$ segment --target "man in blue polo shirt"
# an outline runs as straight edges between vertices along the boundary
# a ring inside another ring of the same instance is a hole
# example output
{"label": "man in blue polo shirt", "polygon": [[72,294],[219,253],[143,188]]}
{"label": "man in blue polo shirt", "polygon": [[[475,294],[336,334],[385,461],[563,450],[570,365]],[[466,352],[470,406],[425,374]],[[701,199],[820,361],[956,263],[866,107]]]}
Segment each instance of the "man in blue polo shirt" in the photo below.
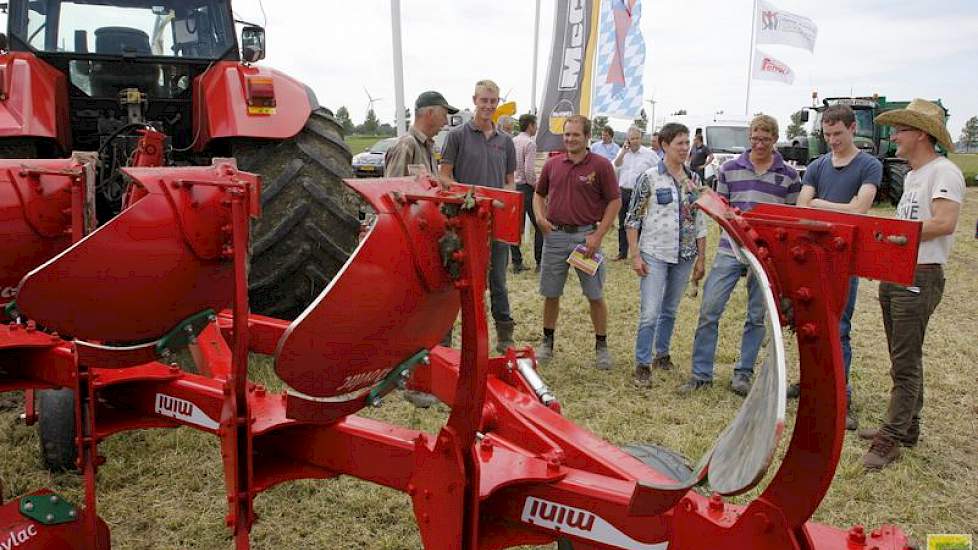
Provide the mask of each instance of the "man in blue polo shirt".
{"label": "man in blue polo shirt", "polygon": [[[824,138],[831,151],[812,162],[807,168],[798,202],[799,206],[857,214],[865,214],[871,208],[882,177],[882,163],[873,156],[858,149],[855,145],[856,122],[854,113],[850,107],[845,105],[832,105],[823,110],[821,123]],[[847,301],[839,327],[846,379],[848,404],[851,405],[851,389],[849,376],[852,357],[850,341],[851,321],[855,306],[858,287],[858,277],[850,277]],[[858,422],[851,410],[851,406],[847,406],[846,426],[847,430],[857,430]],[[796,384],[789,388],[788,397],[797,397],[800,393],[800,386]]]}
{"label": "man in blue polo shirt", "polygon": [[[697,329],[694,337],[691,379],[679,388],[680,393],[688,393],[712,384],[719,323],[729,298],[741,276],[747,273],[748,308],[742,336],[740,358],[735,368],[730,387],[732,391],[743,396],[749,392],[755,362],[766,331],[765,324],[764,295],[756,279],[748,273],[748,268],[735,257],[727,236],[723,234],[708,277],[705,282]],[[798,173],[785,163],[775,148],[779,133],[778,123],[772,116],[758,114],[750,124],[751,149],[722,165],[718,175],[716,191],[729,200],[731,205],[747,212],[759,203],[794,204],[801,189]],[[654,365],[662,368],[671,368],[671,363]]]}

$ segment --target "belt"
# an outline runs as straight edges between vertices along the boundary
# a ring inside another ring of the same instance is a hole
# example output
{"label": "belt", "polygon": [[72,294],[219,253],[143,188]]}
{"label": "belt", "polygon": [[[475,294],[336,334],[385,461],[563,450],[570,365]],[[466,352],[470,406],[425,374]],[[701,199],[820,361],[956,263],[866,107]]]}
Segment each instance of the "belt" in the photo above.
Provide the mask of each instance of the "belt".
{"label": "belt", "polygon": [[570,233],[586,232],[595,230],[597,226],[596,224],[580,225],[582,226],[574,225],[568,225],[554,224],[554,229],[561,232]]}

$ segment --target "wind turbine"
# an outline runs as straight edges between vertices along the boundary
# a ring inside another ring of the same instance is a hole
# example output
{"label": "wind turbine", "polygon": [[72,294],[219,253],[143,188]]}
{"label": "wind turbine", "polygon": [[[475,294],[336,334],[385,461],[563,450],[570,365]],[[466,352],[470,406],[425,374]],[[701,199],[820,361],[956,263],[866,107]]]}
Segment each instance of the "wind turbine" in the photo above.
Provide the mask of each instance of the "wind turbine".
{"label": "wind turbine", "polygon": [[651,114],[651,128],[650,132],[653,133],[655,132],[655,124],[656,126],[655,117],[655,106],[657,102],[653,95],[651,99],[646,99],[645,101],[651,104],[652,111]]}
{"label": "wind turbine", "polygon": [[368,98],[368,103],[367,112],[373,110],[373,104],[383,99],[379,97],[373,97],[366,88],[364,85],[364,90]]}

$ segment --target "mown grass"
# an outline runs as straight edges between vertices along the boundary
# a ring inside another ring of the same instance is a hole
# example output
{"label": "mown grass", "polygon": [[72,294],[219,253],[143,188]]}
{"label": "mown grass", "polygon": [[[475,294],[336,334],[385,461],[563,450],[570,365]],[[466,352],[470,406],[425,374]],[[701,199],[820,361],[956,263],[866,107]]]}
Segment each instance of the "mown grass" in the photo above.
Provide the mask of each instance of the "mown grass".
{"label": "mown grass", "polygon": [[971,186],[978,185],[978,180],[975,179],[978,174],[978,154],[957,154],[953,153],[948,156],[962,171],[966,180],[966,184]]}
{"label": "mown grass", "polygon": [[351,136],[347,136],[343,139],[349,147],[353,155],[360,153],[378,141],[385,138],[385,136],[364,136],[355,135]]}
{"label": "mown grass", "polygon": [[[969,189],[947,278],[945,296],[930,324],[925,350],[926,398],[921,442],[890,467],[878,473],[864,473],[859,461],[867,446],[849,433],[833,484],[813,519],[840,527],[894,523],[922,542],[928,533],[978,533],[978,385],[976,379],[978,320],[978,242],[972,233],[978,212],[978,189]],[[584,302],[574,281],[568,284],[558,328],[556,357],[541,373],[556,392],[568,417],[619,445],[637,441],[657,442],[697,459],[736,412],[742,400],[726,389],[737,353],[746,293],[736,290],[721,327],[716,386],[684,399],[673,393],[688,375],[690,349],[699,299],[683,298],[672,349],[677,371],[656,373],[651,389],[637,391],[631,384],[633,340],[638,309],[637,277],[621,262],[612,262],[606,287],[611,311],[609,340],[617,365],[610,373],[593,370],[592,333]],[[112,530],[115,549],[213,549],[233,546],[223,520],[226,508],[217,439],[188,429],[135,432],[114,436],[99,447],[108,460],[99,473],[99,511]],[[253,548],[412,549],[420,546],[408,496],[346,477],[328,481],[306,481],[278,486],[257,498],[258,522],[252,536]],[[875,282],[861,282],[853,330],[855,407],[864,426],[875,426],[885,411],[890,382]],[[14,411],[2,411],[0,417],[0,474],[7,497],[49,485],[79,503],[82,496],[81,479],[73,474],[50,475],[39,464],[35,429],[16,424]],[[540,339],[541,305],[532,271],[510,278],[511,298],[519,343],[534,344]],[[424,412],[394,397],[382,409],[365,411],[366,415],[434,433],[447,417],[444,405]],[[279,388],[266,358],[254,358],[252,377]],[[791,434],[796,402],[789,402],[787,441]],[[604,251],[610,254],[616,245],[609,234]],[[889,217],[893,208],[879,208],[874,213]],[[757,490],[735,500],[746,503]],[[715,246],[716,230],[710,236],[710,250]]]}

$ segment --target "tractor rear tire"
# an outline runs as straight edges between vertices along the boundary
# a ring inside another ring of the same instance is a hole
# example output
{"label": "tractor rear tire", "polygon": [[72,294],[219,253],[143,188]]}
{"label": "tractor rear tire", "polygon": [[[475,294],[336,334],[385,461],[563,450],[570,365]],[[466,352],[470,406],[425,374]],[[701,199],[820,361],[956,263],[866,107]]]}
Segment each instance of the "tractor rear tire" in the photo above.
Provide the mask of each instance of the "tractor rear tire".
{"label": "tractor rear tire", "polygon": [[905,179],[910,169],[909,163],[904,162],[894,162],[885,164],[886,181],[885,190],[886,196],[893,206],[898,206],[903,193]]}
{"label": "tractor rear tire", "polygon": [[72,471],[76,469],[77,448],[75,444],[76,432],[75,421],[75,406],[74,391],[70,389],[40,390],[36,392],[36,396],[38,408],[38,431],[42,461],[47,469],[53,472]]}
{"label": "tractor rear tire", "polygon": [[[692,471],[688,461],[684,456],[677,452],[655,444],[636,444],[623,445],[622,450],[645,464],[654,470],[675,479],[686,479],[691,475]],[[557,550],[574,550],[575,546],[570,540],[562,538],[557,540]]]}
{"label": "tractor rear tire", "polygon": [[261,217],[253,223],[249,280],[251,311],[284,319],[294,319],[315,299],[344,264],[357,244],[360,223],[358,217],[361,201],[341,180],[352,177],[351,152],[343,140],[342,129],[329,110],[318,108],[313,110],[303,128],[296,136],[283,140],[239,140],[232,143],[232,153],[240,170],[261,174],[263,180]]}

